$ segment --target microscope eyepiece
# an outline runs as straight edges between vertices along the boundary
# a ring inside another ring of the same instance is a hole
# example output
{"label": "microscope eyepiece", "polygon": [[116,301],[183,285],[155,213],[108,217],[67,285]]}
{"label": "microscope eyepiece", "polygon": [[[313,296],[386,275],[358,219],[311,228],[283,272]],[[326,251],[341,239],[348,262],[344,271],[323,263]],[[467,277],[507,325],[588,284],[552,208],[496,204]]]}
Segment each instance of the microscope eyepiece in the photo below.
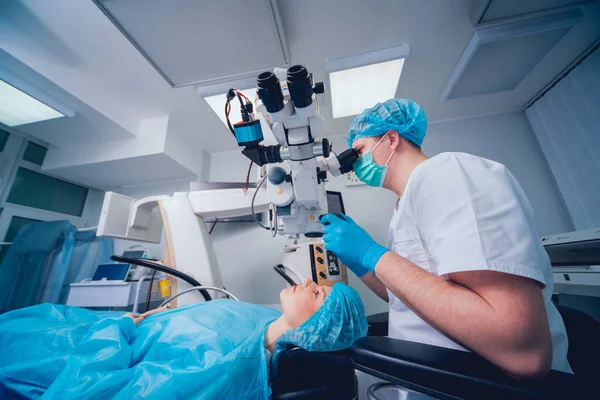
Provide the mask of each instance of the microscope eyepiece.
{"label": "microscope eyepiece", "polygon": [[284,100],[279,80],[273,72],[268,71],[260,74],[257,79],[258,95],[269,113],[272,113],[280,111],[284,108]]}
{"label": "microscope eyepiece", "polygon": [[359,157],[359,152],[356,150],[351,148],[343,152],[337,156],[340,166],[340,171],[343,175],[348,172],[353,171],[353,165]]}
{"label": "microscope eyepiece", "polygon": [[312,95],[313,91],[311,79],[305,66],[303,65],[293,65],[287,71],[287,83],[291,99],[295,108],[304,108],[312,104]]}

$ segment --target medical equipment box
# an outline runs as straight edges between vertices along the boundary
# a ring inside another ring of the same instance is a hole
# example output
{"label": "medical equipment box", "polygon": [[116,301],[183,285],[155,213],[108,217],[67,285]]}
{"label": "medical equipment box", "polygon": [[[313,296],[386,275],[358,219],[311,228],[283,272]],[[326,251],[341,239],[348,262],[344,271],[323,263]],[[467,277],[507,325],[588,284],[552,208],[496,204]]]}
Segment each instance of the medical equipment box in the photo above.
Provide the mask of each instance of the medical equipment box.
{"label": "medical equipment box", "polygon": [[[83,281],[79,283],[70,284],[70,289],[67,301],[67,305],[82,307],[126,307],[135,305],[137,296],[138,302],[145,300],[146,295],[149,285],[148,280],[131,282],[123,281],[114,281],[102,280],[100,281]],[[152,300],[155,300],[155,296],[152,296]]]}

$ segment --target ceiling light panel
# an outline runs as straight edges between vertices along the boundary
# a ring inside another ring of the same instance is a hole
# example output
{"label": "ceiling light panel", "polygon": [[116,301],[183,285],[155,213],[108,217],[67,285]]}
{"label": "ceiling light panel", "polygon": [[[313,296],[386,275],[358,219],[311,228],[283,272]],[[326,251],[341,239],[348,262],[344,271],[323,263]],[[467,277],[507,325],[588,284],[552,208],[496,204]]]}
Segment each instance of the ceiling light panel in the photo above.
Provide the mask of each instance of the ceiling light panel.
{"label": "ceiling light panel", "polygon": [[0,122],[10,127],[43,121],[63,117],[63,114],[1,80],[0,81]]}
{"label": "ceiling light panel", "polygon": [[399,46],[351,56],[327,60],[324,68],[328,73],[333,118],[340,118],[359,114],[365,109],[375,104],[395,97],[405,59],[409,55],[410,49],[407,43]]}
{"label": "ceiling light panel", "polygon": [[333,118],[340,118],[359,114],[365,109],[374,105],[379,102],[383,102],[394,97],[398,86],[404,62],[404,58],[370,65],[333,72],[329,75],[332,104]]}

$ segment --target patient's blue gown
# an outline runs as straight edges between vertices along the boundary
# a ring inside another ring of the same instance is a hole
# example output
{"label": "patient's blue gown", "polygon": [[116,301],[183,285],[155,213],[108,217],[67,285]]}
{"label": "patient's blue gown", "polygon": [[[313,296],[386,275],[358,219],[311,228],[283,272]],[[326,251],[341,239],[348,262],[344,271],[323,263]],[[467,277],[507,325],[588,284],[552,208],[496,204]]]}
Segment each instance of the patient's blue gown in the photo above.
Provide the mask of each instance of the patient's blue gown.
{"label": "patient's blue gown", "polygon": [[150,316],[136,327],[131,319],[116,312],[100,312],[60,305],[44,304],[14,311],[0,315],[0,398],[91,399],[268,399],[270,395],[265,348],[263,344],[265,327],[281,315],[279,311],[266,307],[229,300],[216,300],[171,310]]}

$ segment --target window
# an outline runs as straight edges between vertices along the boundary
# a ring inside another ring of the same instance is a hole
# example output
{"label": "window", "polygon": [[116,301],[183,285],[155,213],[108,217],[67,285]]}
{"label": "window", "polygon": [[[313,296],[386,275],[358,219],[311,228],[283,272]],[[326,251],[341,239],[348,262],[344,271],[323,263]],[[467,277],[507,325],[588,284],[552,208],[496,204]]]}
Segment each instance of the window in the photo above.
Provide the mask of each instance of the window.
{"label": "window", "polygon": [[32,142],[28,142],[25,152],[23,156],[23,160],[36,164],[41,166],[43,163],[47,150],[48,149]]}
{"label": "window", "polygon": [[[0,128],[0,242],[11,243],[15,238],[22,227],[32,222],[45,221],[68,220],[76,226],[83,226],[86,222],[82,217],[83,211],[88,195],[88,188],[43,174],[41,170],[47,151],[45,147],[28,141],[17,133],[9,133]],[[10,248],[9,244],[0,246],[0,264]]]}
{"label": "window", "polygon": [[[33,222],[39,222],[38,220],[21,217],[13,216],[9,225],[5,236],[2,241],[10,243],[15,239],[20,229],[24,226]],[[5,256],[8,251],[8,246],[0,246],[0,266]]]}
{"label": "window", "polygon": [[6,202],[10,203],[65,214],[77,216],[81,216],[83,211],[88,192],[87,188],[67,182],[30,170],[21,166],[18,170]]}
{"label": "window", "polygon": [[6,143],[8,139],[9,133],[1,129],[0,130],[0,152],[2,152]]}

